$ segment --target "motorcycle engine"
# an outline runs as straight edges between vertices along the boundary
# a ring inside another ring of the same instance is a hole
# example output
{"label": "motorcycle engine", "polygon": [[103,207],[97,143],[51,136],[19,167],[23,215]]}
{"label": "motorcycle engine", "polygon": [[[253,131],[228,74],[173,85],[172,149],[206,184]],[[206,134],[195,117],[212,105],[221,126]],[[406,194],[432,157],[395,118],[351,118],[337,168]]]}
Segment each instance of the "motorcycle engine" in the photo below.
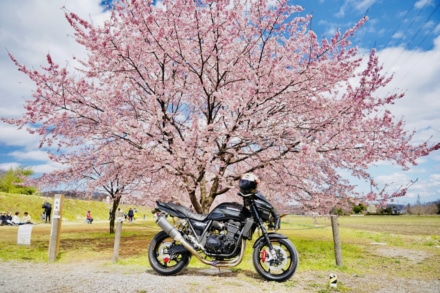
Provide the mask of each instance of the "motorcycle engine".
{"label": "motorcycle engine", "polygon": [[208,234],[206,244],[205,246],[208,252],[213,253],[221,253],[225,254],[230,253],[234,250],[237,242],[239,233],[241,226],[240,222],[230,220],[226,223],[214,222],[212,225],[212,233]]}

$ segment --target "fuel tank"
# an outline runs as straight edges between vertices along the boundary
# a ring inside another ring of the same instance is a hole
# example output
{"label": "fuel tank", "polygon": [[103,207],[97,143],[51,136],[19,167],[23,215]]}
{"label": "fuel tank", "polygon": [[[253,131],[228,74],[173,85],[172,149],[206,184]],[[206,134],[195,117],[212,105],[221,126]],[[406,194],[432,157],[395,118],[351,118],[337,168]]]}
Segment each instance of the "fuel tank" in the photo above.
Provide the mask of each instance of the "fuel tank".
{"label": "fuel tank", "polygon": [[222,203],[220,204],[211,211],[206,219],[219,221],[224,220],[232,219],[241,221],[251,216],[251,214],[249,210],[242,205],[238,203],[232,202],[225,202],[227,203]]}

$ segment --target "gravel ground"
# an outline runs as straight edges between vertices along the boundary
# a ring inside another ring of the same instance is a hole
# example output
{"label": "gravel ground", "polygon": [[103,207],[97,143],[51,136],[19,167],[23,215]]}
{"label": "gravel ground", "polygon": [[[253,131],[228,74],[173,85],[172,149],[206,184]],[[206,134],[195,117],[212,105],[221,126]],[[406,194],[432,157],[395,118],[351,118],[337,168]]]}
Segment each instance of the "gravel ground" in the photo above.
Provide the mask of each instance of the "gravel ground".
{"label": "gravel ground", "polygon": [[399,278],[389,279],[385,275],[365,276],[354,276],[338,273],[338,289],[328,288],[328,274],[312,272],[298,272],[288,281],[283,283],[267,282],[262,279],[254,272],[236,272],[226,269],[219,270],[215,268],[200,269],[188,268],[179,275],[167,277],[158,275],[153,271],[144,267],[121,265],[100,261],[92,263],[71,263],[67,264],[55,263],[3,262],[0,277],[0,291],[16,293],[41,292],[116,292],[135,293],[174,292],[191,293],[198,292],[209,293],[220,292],[224,293],[245,291],[252,292],[372,292],[401,292],[440,293],[440,278],[434,281],[408,280]]}

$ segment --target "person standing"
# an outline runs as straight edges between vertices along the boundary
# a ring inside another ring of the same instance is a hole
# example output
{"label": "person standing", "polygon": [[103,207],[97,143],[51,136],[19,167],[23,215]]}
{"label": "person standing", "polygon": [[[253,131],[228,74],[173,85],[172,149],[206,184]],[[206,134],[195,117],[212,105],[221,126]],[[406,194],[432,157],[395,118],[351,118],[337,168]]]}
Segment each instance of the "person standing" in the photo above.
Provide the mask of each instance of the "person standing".
{"label": "person standing", "polygon": [[46,201],[42,206],[43,210],[44,209],[45,220],[46,224],[48,221],[50,224],[51,220],[51,212],[52,208],[50,203]]}
{"label": "person standing", "polygon": [[133,209],[131,207],[128,212],[129,223],[130,222],[132,222],[133,221],[134,213]]}

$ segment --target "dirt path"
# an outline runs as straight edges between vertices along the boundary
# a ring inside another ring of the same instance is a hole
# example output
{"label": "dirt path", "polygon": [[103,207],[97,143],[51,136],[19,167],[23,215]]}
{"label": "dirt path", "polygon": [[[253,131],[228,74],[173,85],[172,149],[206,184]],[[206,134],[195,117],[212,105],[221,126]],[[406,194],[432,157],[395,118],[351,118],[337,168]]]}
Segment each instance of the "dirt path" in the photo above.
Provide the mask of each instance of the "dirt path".
{"label": "dirt path", "polygon": [[419,279],[388,278],[386,271],[382,274],[368,274],[361,276],[354,276],[338,272],[338,289],[333,289],[328,286],[328,274],[320,272],[298,272],[288,281],[283,283],[267,282],[261,279],[254,271],[244,271],[235,272],[231,270],[219,270],[214,268],[198,269],[187,268],[181,275],[166,277],[158,275],[153,271],[144,267],[120,265],[101,261],[95,261],[91,263],[71,263],[67,264],[51,263],[10,262],[2,264],[3,269],[0,278],[0,287],[2,292],[36,292],[129,292],[144,293],[175,292],[187,293],[201,292],[205,293],[254,292],[363,292],[408,292],[439,293],[440,280],[426,281]]}

